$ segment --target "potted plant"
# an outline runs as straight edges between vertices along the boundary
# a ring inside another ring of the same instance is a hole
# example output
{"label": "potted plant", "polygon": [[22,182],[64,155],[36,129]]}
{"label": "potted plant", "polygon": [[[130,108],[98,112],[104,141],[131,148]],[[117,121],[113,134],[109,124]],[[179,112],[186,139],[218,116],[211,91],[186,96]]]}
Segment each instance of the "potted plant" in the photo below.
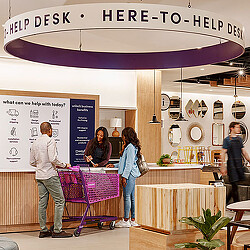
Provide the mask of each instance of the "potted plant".
{"label": "potted plant", "polygon": [[162,154],[160,158],[157,162],[156,161],[157,165],[162,166],[166,166],[166,165],[171,163],[171,156],[168,154],[163,154],[163,156]]}
{"label": "potted plant", "polygon": [[197,248],[203,250],[207,250],[214,249],[217,247],[224,246],[222,245],[226,244],[219,239],[213,239],[213,238],[218,231],[223,227],[224,227],[230,222],[232,218],[226,217],[221,217],[221,211],[219,211],[216,215],[212,216],[211,215],[211,210],[209,209],[205,210],[203,209],[202,208],[204,217],[203,216],[195,217],[182,217],[179,221],[195,227],[196,228],[203,234],[203,239],[197,239],[196,242],[198,243],[183,243],[175,244],[176,249],[177,248]]}

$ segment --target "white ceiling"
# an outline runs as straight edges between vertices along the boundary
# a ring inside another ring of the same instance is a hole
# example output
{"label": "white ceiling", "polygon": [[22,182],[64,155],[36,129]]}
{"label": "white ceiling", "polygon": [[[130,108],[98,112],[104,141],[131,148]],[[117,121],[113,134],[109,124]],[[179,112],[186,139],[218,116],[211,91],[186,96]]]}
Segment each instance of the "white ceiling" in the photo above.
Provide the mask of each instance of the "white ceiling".
{"label": "white ceiling", "polygon": [[[246,47],[250,47],[250,17],[249,13],[250,7],[250,0],[243,0],[239,1],[231,0],[191,0],[192,8],[195,8],[209,11],[221,14],[237,20],[243,25],[245,29]],[[42,8],[65,5],[100,2],[121,2],[150,3],[171,5],[186,6],[188,5],[188,0],[142,0],[133,1],[111,0],[94,0],[90,1],[86,0],[67,0],[69,1],[57,0],[10,0],[11,4],[11,15],[14,16],[29,11]],[[8,6],[9,0],[0,0],[0,57],[6,56],[10,56],[3,51],[3,28],[2,26],[8,18],[9,12]],[[199,67],[190,68],[184,69],[184,77],[189,76],[197,76],[227,71],[228,69],[224,67],[214,66],[209,65],[209,66],[202,67],[206,70],[201,71]],[[175,69],[163,71],[163,90],[175,91],[176,83],[172,83],[174,80],[179,79],[179,74],[178,70]],[[191,84],[185,84],[185,86],[190,86],[192,92],[199,91],[205,91],[205,87],[203,85],[199,86]],[[51,42],[53,42],[53,38],[51,38]],[[64,43],[68,43],[66,39]],[[130,46],[129,42],[126,46]],[[62,42],[61,38],[59,42]]]}

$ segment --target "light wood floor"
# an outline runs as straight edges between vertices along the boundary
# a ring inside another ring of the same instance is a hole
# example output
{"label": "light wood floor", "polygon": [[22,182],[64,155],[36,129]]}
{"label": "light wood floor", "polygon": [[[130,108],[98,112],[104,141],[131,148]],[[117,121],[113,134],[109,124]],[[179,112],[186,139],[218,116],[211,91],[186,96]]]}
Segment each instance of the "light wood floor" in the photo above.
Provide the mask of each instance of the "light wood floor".
{"label": "light wood floor", "polygon": [[[113,230],[109,230],[108,227],[105,227],[101,230],[94,228],[87,228],[83,229],[81,234],[79,237],[75,237],[64,239],[42,238],[43,239],[38,238],[38,232],[13,233],[5,234],[0,234],[0,237],[6,237],[11,239],[15,241],[19,246],[20,250],[55,250],[78,250],[82,249],[89,250],[118,250],[129,250],[129,229],[118,228]],[[66,231],[73,233],[73,228],[71,231],[70,229]]]}

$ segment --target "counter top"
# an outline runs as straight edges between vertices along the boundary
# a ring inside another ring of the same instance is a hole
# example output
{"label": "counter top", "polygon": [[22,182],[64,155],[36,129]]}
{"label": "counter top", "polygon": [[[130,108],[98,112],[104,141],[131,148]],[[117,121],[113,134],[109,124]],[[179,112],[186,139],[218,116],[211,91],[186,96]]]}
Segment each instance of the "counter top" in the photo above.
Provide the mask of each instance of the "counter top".
{"label": "counter top", "polygon": [[[151,170],[169,170],[188,169],[202,169],[203,165],[195,164],[172,164],[168,166],[159,166],[155,163],[148,163],[150,171]],[[35,172],[35,168],[30,166],[26,168],[28,169],[17,170],[9,169],[0,169],[0,172]],[[118,171],[118,168],[107,168],[99,167],[95,168],[91,167],[90,170],[92,172],[103,172],[114,171]],[[89,169],[86,167],[82,167],[80,168],[84,171],[88,171]]]}
{"label": "counter top", "polygon": [[[151,170],[169,170],[186,169],[202,169],[203,165],[195,164],[172,164],[169,166],[162,166],[162,167],[157,165],[156,163],[148,163],[150,171]],[[118,170],[118,168],[103,168],[104,171],[107,171]]]}

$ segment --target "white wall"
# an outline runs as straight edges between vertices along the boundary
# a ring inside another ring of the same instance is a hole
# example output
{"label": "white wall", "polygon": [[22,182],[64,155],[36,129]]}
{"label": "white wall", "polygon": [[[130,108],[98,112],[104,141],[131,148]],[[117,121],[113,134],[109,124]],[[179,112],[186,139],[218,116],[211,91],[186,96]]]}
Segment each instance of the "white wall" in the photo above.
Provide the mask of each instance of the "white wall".
{"label": "white wall", "polygon": [[136,109],[136,75],[135,71],[109,70],[81,69],[75,68],[54,66],[35,63],[14,59],[2,59],[0,61],[0,89],[47,92],[91,94],[100,95],[100,107],[115,107]]}
{"label": "white wall", "polygon": [[[222,122],[225,124],[225,136],[229,135],[228,134],[228,127],[230,122],[235,120],[231,113],[231,108],[234,101],[233,92],[232,90],[232,96],[222,95],[219,96],[214,94],[203,94],[183,93],[183,111],[184,117],[189,120],[186,122],[176,122],[168,117],[168,111],[162,112],[162,118],[164,121],[164,128],[162,128],[162,153],[170,153],[175,150],[177,150],[177,147],[173,147],[169,144],[168,139],[168,130],[172,123],[177,123],[181,127],[182,137],[181,143],[179,145],[180,147],[187,146],[211,146],[211,150],[216,149],[220,149],[222,146],[212,146],[212,122],[221,122],[218,120],[213,120],[213,103],[217,100],[222,101],[224,106],[224,118]],[[201,101],[203,99],[208,107],[208,111],[204,118],[199,117],[199,118],[192,116],[192,118],[188,117],[188,116],[185,110],[185,107],[190,98],[193,102],[196,100]],[[192,122],[197,122],[201,124],[205,132],[205,137],[203,141],[199,144],[194,144],[190,142],[187,136],[187,130],[189,126]],[[244,122],[250,132],[250,121],[249,117],[250,113],[250,99],[247,97],[242,97],[240,96],[236,99],[241,101],[245,104],[246,108],[246,115],[242,118],[244,119],[236,120]],[[250,154],[250,137],[244,146]],[[170,96],[180,96],[180,93],[170,92],[164,92]]]}
{"label": "white wall", "polygon": [[125,110],[104,109],[100,109],[100,114],[99,121],[100,119],[99,125],[102,126],[106,127],[108,131],[110,138],[112,135],[113,130],[114,132],[114,128],[110,128],[110,119],[113,118],[117,117],[118,118],[122,118],[122,127],[117,129],[119,132],[121,137],[121,133],[122,131],[125,127]]}

